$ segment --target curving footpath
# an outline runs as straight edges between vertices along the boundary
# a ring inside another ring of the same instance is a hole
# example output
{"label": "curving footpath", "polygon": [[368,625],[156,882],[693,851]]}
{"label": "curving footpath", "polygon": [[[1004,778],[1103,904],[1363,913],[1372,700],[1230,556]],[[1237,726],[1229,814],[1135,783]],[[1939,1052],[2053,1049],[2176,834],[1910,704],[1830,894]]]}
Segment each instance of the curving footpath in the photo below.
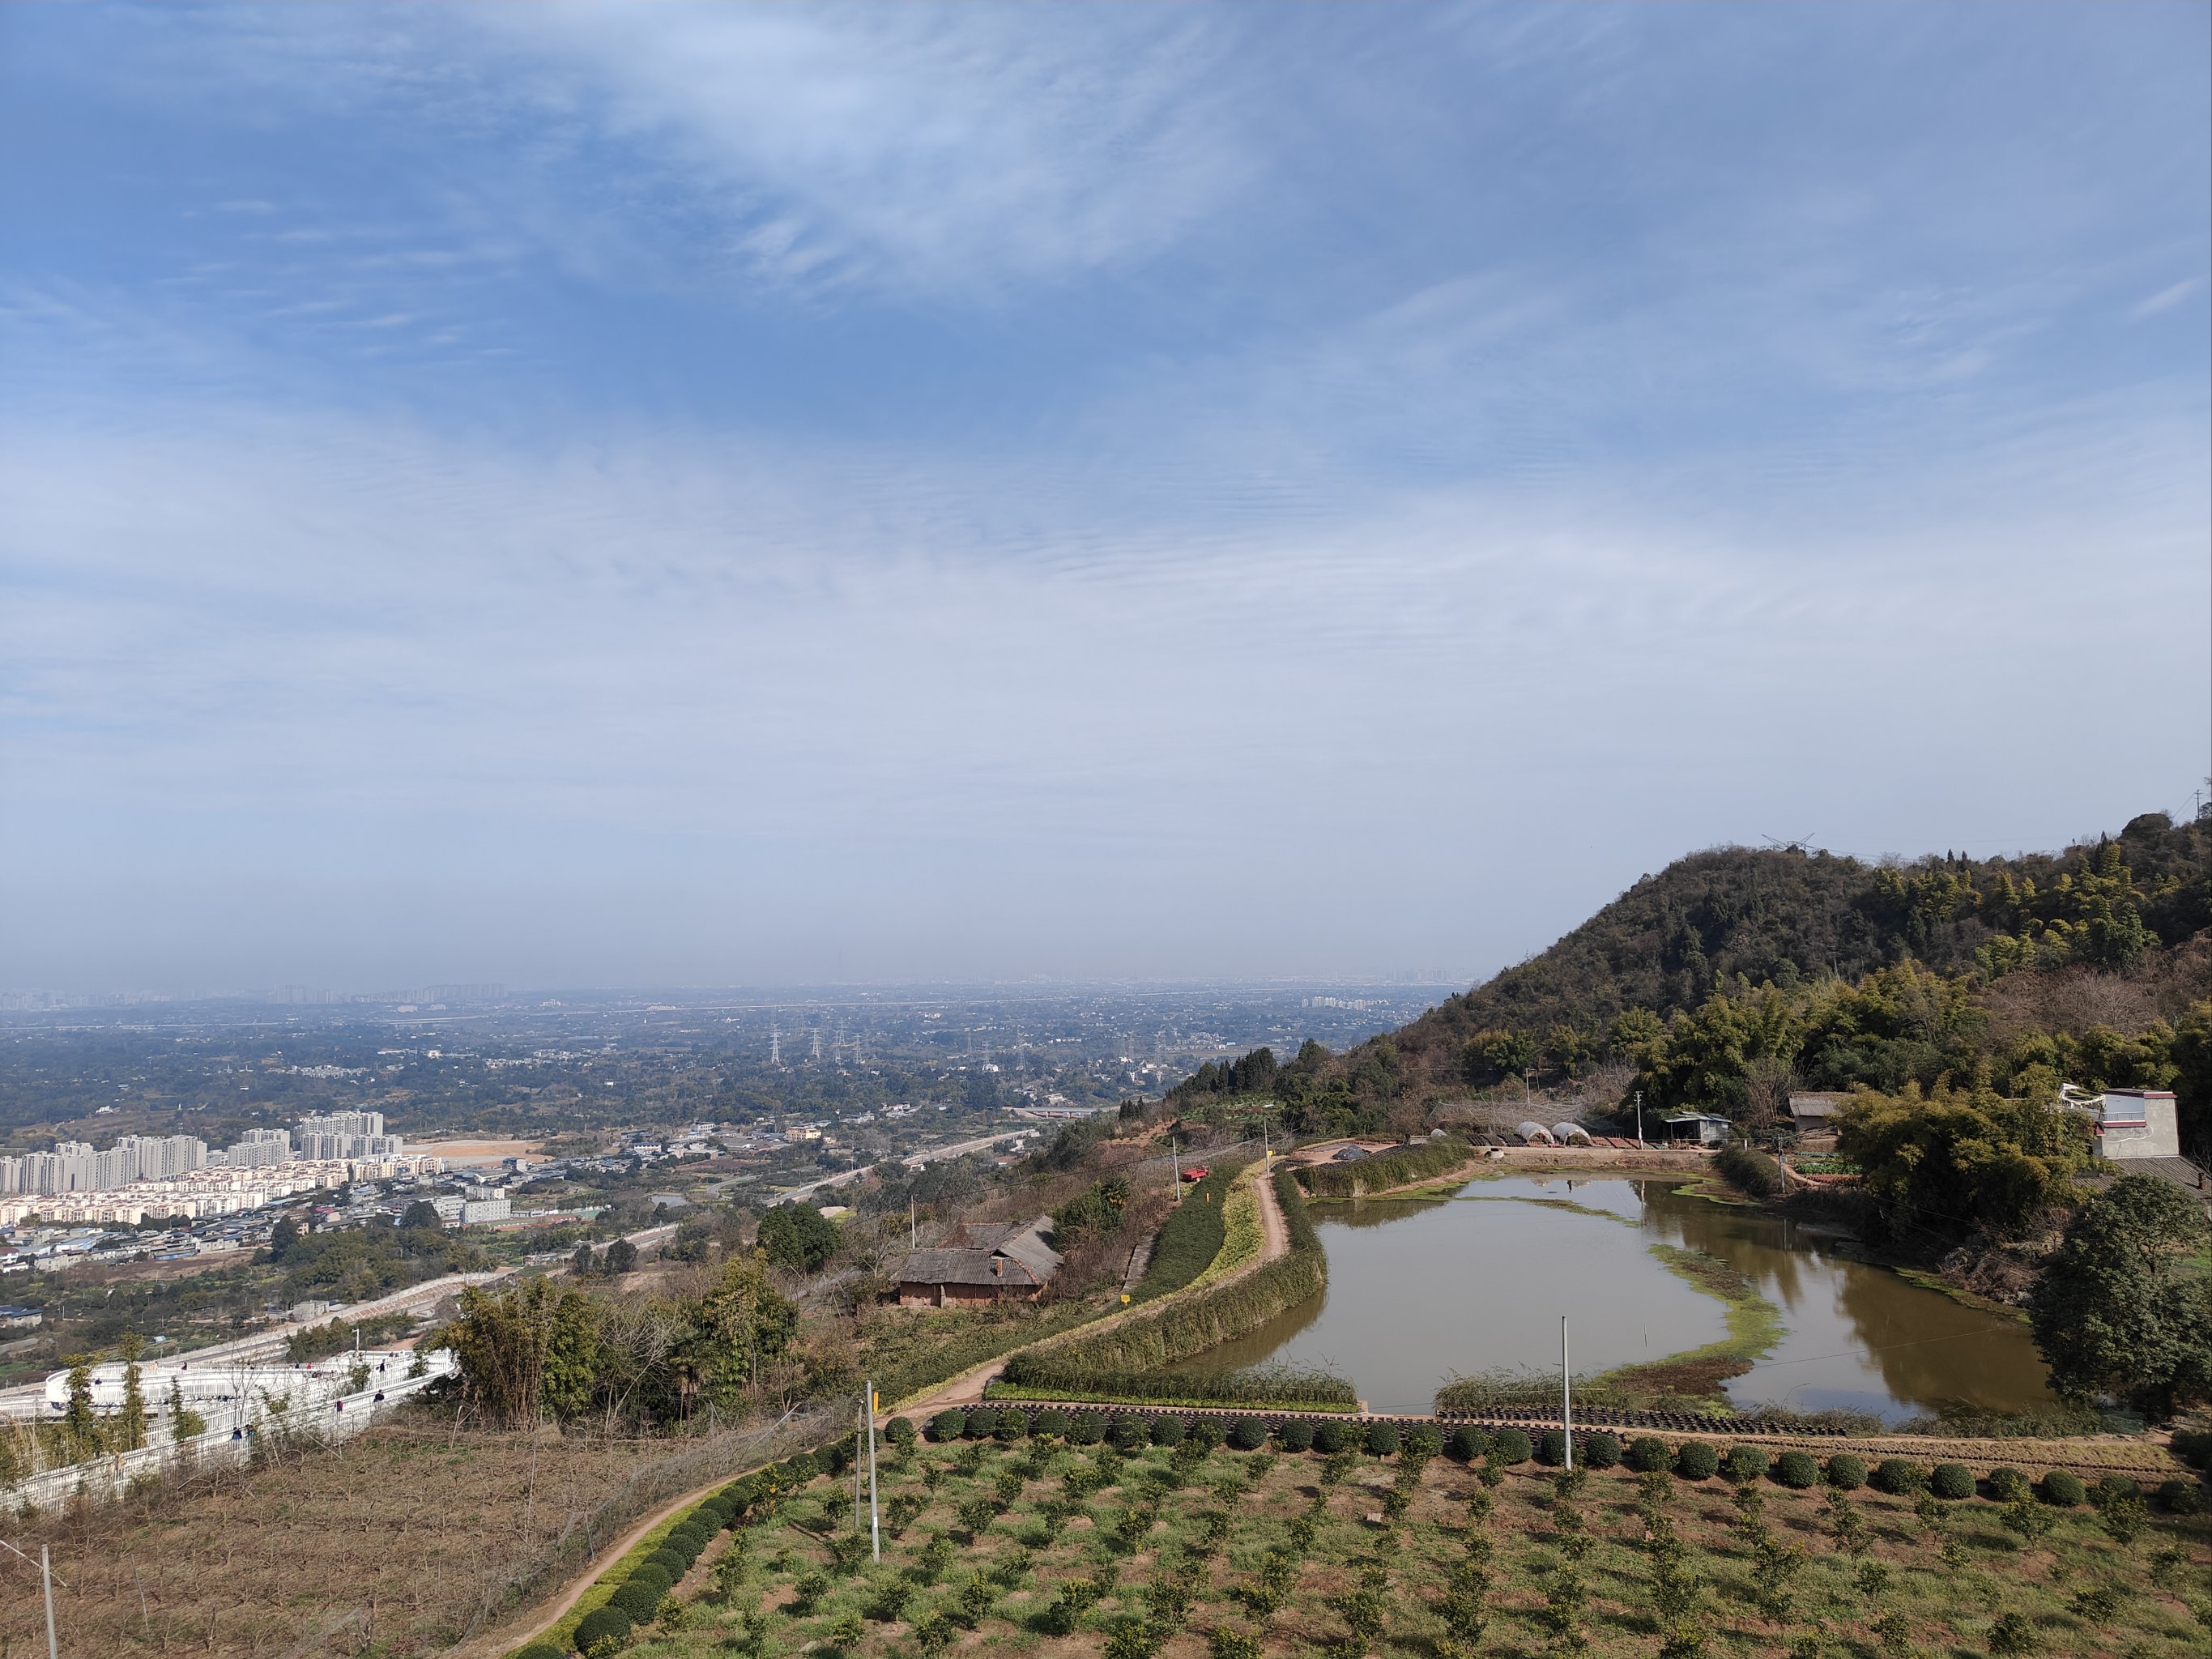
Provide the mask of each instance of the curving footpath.
{"label": "curving footpath", "polygon": [[[550,1602],[542,1603],[496,1630],[480,1633],[446,1650],[442,1659],[500,1659],[544,1634],[564,1618],[594,1583],[648,1534],[676,1515],[754,1469],[744,1468],[727,1471],[707,1484],[653,1509],[593,1558]],[[997,1377],[1015,1349],[878,1413],[879,1425],[893,1415],[926,1416],[951,1407],[981,1402],[986,1386]],[[1255,1165],[1263,1241],[1260,1255],[1206,1288],[1234,1282],[1289,1252],[1289,1233],[1265,1164]],[[1181,1290],[1157,1301],[1126,1310],[1043,1340],[1048,1343],[1080,1334],[1088,1335],[1153,1313],[1182,1293]],[[727,1546],[725,1537],[696,1563],[694,1572],[711,1571],[713,1557]]]}
{"label": "curving footpath", "polygon": [[[1191,1287],[1187,1286],[1166,1296],[1018,1347],[907,1400],[892,1403],[878,1413],[878,1425],[895,1414],[920,1419],[949,1408],[979,1404],[989,1383],[997,1379],[1013,1354],[1031,1348],[1043,1348],[1078,1336],[1091,1337],[1152,1316]],[[1209,1291],[1245,1278],[1290,1251],[1289,1231],[1270,1179],[1274,1165],[1264,1163],[1253,1165],[1253,1182],[1258,1196],[1262,1232],[1262,1248],[1256,1258],[1203,1287]]]}
{"label": "curving footpath", "polygon": [[[500,1659],[539,1638],[558,1624],[599,1579],[652,1531],[678,1511],[688,1509],[754,1470],[741,1469],[725,1474],[654,1510],[593,1558],[551,1602],[535,1607],[507,1626],[479,1634],[444,1650],[443,1659]],[[726,1534],[695,1565],[694,1572],[711,1565],[711,1557],[720,1553],[728,1542]]]}

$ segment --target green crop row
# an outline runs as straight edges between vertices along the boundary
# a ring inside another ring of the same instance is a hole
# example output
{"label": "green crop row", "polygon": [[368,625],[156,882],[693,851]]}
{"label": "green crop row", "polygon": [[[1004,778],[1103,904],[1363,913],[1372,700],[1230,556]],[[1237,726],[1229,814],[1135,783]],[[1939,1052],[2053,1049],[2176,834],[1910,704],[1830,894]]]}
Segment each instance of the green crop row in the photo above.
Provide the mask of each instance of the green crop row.
{"label": "green crop row", "polygon": [[1226,1167],[1210,1170],[1206,1177],[1185,1192],[1182,1201],[1159,1229],[1152,1260],[1132,1295],[1135,1304],[1154,1300],[1188,1285],[1212,1265],[1225,1243],[1225,1201],[1238,1170]]}

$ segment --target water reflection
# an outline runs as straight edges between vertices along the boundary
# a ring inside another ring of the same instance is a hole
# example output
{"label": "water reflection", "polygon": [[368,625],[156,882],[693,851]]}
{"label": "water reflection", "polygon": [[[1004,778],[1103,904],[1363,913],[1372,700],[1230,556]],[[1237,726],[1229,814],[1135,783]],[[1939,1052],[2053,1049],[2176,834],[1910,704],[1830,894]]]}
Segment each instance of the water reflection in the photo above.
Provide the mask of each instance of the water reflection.
{"label": "water reflection", "polygon": [[1352,1378],[1373,1409],[1420,1412],[1448,1375],[1493,1367],[1556,1367],[1559,1314],[1573,1318],[1576,1370],[1585,1373],[1698,1347],[1727,1334],[1723,1306],[1663,1268],[1646,1249],[1653,1241],[1693,1246],[1735,1266],[1782,1310],[1788,1334],[1750,1372],[1727,1385],[1737,1404],[1868,1411],[1894,1420],[1953,1401],[1985,1410],[2014,1411],[2051,1405],[2042,1364],[2020,1322],[1969,1308],[1839,1252],[1836,1243],[1755,1211],[1686,1197],[1676,1182],[1514,1176],[1470,1183],[1454,1200],[1365,1200],[1313,1209],[1331,1267],[1328,1289],[1249,1337],[1203,1356],[1201,1369],[1225,1370],[1268,1359],[1328,1366]]}
{"label": "water reflection", "polygon": [[[1488,1198],[1556,1198],[1563,1203],[1396,1200],[1316,1206],[1313,1212],[1330,1261],[1328,1290],[1251,1336],[1204,1355],[1200,1368],[1219,1371],[1268,1359],[1329,1367],[1352,1378],[1375,1410],[1425,1411],[1448,1376],[1499,1364],[1556,1366],[1561,1311],[1574,1315],[1576,1369],[1602,1370],[1716,1340],[1726,1334],[1723,1309],[1658,1264],[1637,1227],[1564,1207],[1591,1201],[1589,1183],[1520,1182],[1480,1183],[1469,1190]],[[1627,1215],[1641,1210],[1627,1182],[1608,1182],[1601,1206]]]}
{"label": "water reflection", "polygon": [[1844,1409],[1873,1413],[1894,1420],[1952,1402],[1999,1413],[2046,1408],[2055,1404],[2026,1325],[2017,1320],[1971,1308],[1839,1252],[1838,1243],[1759,1212],[1687,1197],[1675,1183],[1644,1183],[1644,1226],[1661,1238],[1702,1249],[1744,1272],[1783,1312],[1789,1334],[1749,1372],[1726,1385],[1731,1399],[1743,1406],[1772,1403],[1804,1410]]}

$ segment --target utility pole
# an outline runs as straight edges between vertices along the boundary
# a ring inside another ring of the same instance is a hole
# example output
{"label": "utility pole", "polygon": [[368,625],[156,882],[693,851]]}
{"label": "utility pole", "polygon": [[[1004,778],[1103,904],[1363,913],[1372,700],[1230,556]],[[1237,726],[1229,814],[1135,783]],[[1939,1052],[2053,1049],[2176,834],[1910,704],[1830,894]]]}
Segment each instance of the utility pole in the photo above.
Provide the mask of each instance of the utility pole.
{"label": "utility pole", "polygon": [[868,1453],[870,1524],[873,1562],[880,1563],[880,1526],[876,1472],[876,1443],[873,1419],[876,1414],[877,1396],[871,1379],[866,1384],[866,1419]]}
{"label": "utility pole", "polygon": [[1635,1096],[1635,1102],[1638,1145],[1640,1150],[1645,1146],[1641,1116],[1641,1091],[1637,1091]]}
{"label": "utility pole", "polygon": [[1534,1068],[1525,1069],[1522,1074],[1524,1085],[1524,1106],[1532,1103],[1532,1082],[1534,1073]]}
{"label": "utility pole", "polygon": [[1171,1158],[1171,1174],[1174,1183],[1175,1203],[1179,1206],[1182,1199],[1180,1163],[1180,1154],[1175,1138],[1170,1135]]}
{"label": "utility pole", "polygon": [[52,1597],[49,1547],[42,1543],[40,1559],[41,1577],[49,1652],[49,1659],[58,1659],[58,1650]]}
{"label": "utility pole", "polygon": [[910,1194],[909,1204],[910,1251],[918,1248],[918,1229],[916,1220],[915,1200]]}
{"label": "utility pole", "polygon": [[1571,1427],[1571,1375],[1569,1365],[1569,1337],[1567,1316],[1562,1315],[1562,1433],[1565,1470],[1571,1474],[1573,1469],[1573,1455]]}

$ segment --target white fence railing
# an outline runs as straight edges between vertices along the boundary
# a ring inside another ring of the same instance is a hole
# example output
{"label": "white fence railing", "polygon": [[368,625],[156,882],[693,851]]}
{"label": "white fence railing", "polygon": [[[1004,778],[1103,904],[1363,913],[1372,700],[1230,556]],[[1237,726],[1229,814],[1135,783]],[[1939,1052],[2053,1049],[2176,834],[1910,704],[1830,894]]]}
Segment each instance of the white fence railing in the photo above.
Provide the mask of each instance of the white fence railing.
{"label": "white fence railing", "polygon": [[42,1508],[82,1495],[96,1498],[119,1494],[137,1478],[156,1474],[180,1462],[203,1465],[246,1462],[270,1439],[281,1435],[331,1443],[353,1437],[441,1378],[437,1372],[386,1382],[299,1410],[269,1411],[246,1426],[214,1429],[181,1441],[164,1439],[130,1451],[104,1453],[95,1458],[36,1474],[0,1491],[0,1499],[11,1508],[28,1504]]}

